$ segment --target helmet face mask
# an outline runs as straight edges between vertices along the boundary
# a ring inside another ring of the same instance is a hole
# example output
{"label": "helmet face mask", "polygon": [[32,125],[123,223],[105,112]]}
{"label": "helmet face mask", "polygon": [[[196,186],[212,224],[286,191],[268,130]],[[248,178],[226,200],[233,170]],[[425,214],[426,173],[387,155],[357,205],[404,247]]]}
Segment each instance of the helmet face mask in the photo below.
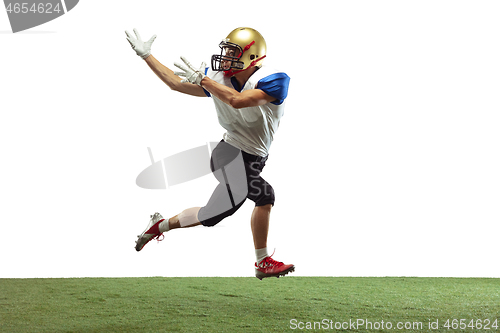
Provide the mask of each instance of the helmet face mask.
{"label": "helmet face mask", "polygon": [[239,45],[231,43],[224,40],[218,45],[221,49],[220,55],[212,55],[212,69],[215,71],[228,71],[232,69],[240,70],[244,68],[244,63],[241,61],[239,61],[243,53],[243,49]]}
{"label": "helmet face mask", "polygon": [[255,66],[260,67],[264,58],[266,57],[266,44],[264,39],[259,32],[251,28],[236,28],[219,45],[221,52],[212,56],[211,60],[212,70],[217,71],[223,71],[225,76],[231,76]]}

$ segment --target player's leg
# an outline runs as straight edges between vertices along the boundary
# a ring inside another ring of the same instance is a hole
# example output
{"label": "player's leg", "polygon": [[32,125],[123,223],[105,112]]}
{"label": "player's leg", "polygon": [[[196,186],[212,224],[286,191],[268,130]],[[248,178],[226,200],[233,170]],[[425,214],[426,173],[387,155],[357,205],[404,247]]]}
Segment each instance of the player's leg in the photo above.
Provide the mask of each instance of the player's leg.
{"label": "player's leg", "polygon": [[142,234],[138,236],[136,243],[136,250],[140,251],[147,243],[153,239],[158,239],[163,233],[173,229],[197,226],[197,225],[212,226],[218,223],[223,219],[231,215],[241,207],[246,198],[248,191],[246,171],[240,150],[222,141],[213,151],[211,161],[211,168],[215,177],[219,180],[219,184],[216,188],[207,204],[203,207],[195,207],[187,209],[169,219],[165,219],[158,213],[153,215],[147,227]]}
{"label": "player's leg", "polygon": [[160,225],[160,231],[163,232],[179,228],[184,228],[197,226],[201,224],[198,218],[198,213],[201,207],[194,207],[185,210],[179,214],[174,216],[168,220],[168,225],[163,226],[165,227],[163,229]]}
{"label": "player's leg", "polygon": [[257,259],[257,263],[267,256],[267,239],[269,227],[270,215],[275,200],[274,191],[270,184],[265,181],[260,175],[265,165],[265,160],[259,160],[259,157],[246,154],[244,155],[248,178],[248,183],[249,189],[248,198],[255,202],[255,207],[252,213],[251,220],[251,227]]}
{"label": "player's leg", "polygon": [[282,276],[294,271],[295,267],[291,264],[286,264],[272,259],[267,250],[267,241],[270,219],[271,210],[274,204],[275,196],[272,186],[263,179],[260,175],[264,165],[257,162],[248,163],[249,166],[247,171],[249,176],[249,191],[248,198],[257,203],[251,215],[251,227],[253,236],[256,258],[255,269],[257,278],[277,277]]}
{"label": "player's leg", "polygon": [[211,167],[213,174],[219,182],[219,183],[206,205],[199,210],[198,217],[201,224],[205,226],[213,226],[236,212],[243,204],[246,199],[248,192],[247,178],[245,165],[240,150],[222,141],[217,146],[212,153],[211,163]]}
{"label": "player's leg", "polygon": [[256,250],[260,249],[267,248],[267,241],[269,226],[270,216],[272,204],[268,204],[263,206],[255,206],[251,218],[251,228],[253,236],[254,245]]}

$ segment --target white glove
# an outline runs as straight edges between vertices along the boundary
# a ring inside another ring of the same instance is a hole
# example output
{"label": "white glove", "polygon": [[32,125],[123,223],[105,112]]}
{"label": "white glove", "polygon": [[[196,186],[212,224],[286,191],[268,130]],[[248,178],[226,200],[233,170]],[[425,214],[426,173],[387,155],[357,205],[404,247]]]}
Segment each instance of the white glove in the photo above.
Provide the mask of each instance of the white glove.
{"label": "white glove", "polygon": [[186,66],[178,63],[173,64],[184,72],[174,72],[174,74],[186,78],[181,81],[183,83],[187,82],[201,86],[201,80],[206,77],[205,72],[206,65],[203,61],[198,71],[190,64],[191,63],[184,58],[186,57],[180,56],[181,60],[183,61]]}
{"label": "white glove", "polygon": [[133,30],[137,38],[136,40],[128,31],[125,31],[126,35],[129,37],[125,38],[128,40],[132,47],[136,52],[142,59],[146,59],[151,53],[151,46],[157,36],[153,35],[147,42],[142,41],[142,40],[137,30],[134,28]]}

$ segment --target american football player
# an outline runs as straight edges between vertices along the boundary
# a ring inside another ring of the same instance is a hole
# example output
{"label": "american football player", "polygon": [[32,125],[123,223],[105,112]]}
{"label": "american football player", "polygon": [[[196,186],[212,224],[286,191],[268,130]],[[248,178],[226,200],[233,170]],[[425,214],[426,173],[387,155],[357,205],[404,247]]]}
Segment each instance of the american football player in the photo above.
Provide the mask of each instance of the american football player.
{"label": "american football player", "polygon": [[280,277],[294,271],[295,266],[274,260],[267,250],[267,240],[271,210],[275,202],[275,194],[271,185],[262,178],[260,174],[268,158],[270,148],[282,117],[290,79],[287,74],[262,65],[267,51],[265,40],[259,32],[252,28],[240,27],[232,31],[220,44],[220,54],[214,54],[211,59],[211,68],[207,68],[203,62],[199,68],[194,67],[185,57],[181,57],[182,63],[173,64],[180,70],[175,72],[160,63],[151,53],[151,47],[157,35],[144,42],[135,28],[135,37],[126,30],[127,39],[132,47],[151,69],[170,89],[189,95],[203,97],[211,97],[214,102],[219,122],[226,131],[221,141],[212,152],[211,161],[211,168],[219,183],[205,206],[189,208],[166,220],[158,213],[153,214],[146,228],[136,241],[136,250],[140,251],[151,239],[157,239],[166,232],[178,228],[198,226],[213,226],[239,209],[248,198],[256,204],[251,216],[251,226],[256,254],[255,271],[257,278]]}

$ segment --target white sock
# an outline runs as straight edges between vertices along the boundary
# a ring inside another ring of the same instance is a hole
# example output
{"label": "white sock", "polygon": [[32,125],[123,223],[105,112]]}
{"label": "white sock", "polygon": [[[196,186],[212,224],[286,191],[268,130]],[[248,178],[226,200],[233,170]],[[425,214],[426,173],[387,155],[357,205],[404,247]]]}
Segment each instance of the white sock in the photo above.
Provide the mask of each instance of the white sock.
{"label": "white sock", "polygon": [[261,261],[268,256],[267,246],[266,248],[256,249],[255,251],[257,264],[261,263],[259,262]]}
{"label": "white sock", "polygon": [[169,219],[164,219],[164,221],[160,222],[159,227],[158,225],[160,233],[166,232],[169,231],[170,227],[169,229]]}

